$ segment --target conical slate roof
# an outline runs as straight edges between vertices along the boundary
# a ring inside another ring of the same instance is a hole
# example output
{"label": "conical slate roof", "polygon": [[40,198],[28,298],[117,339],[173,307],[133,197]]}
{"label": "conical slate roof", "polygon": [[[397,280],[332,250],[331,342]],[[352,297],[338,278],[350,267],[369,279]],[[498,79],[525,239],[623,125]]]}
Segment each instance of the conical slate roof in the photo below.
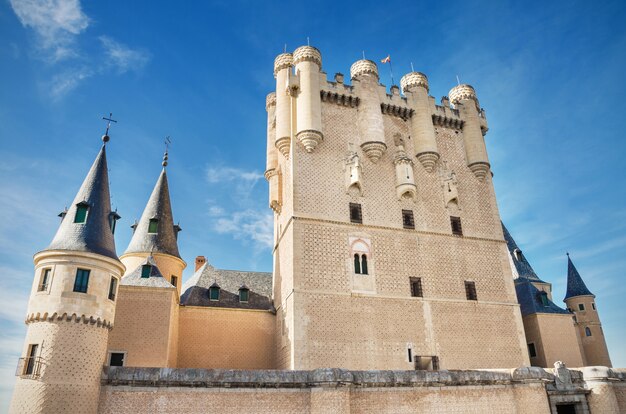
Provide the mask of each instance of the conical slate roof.
{"label": "conical slate roof", "polygon": [[[106,147],[103,145],[73,201],[62,221],[51,243],[45,250],[64,250],[88,252],[103,255],[117,260],[114,238],[110,223],[112,213],[111,209],[106,154]],[[88,207],[85,223],[74,223],[78,205],[84,205]]]}
{"label": "conical slate roof", "polygon": [[[166,170],[164,167],[161,173],[145,208],[140,220],[137,224],[129,246],[124,254],[135,253],[159,253],[168,254],[180,258],[179,252],[177,244],[176,234],[179,228],[175,228],[173,221]],[[156,233],[149,233],[149,224],[151,219],[156,219],[158,223],[158,228]]]}
{"label": "conical slate roof", "polygon": [[588,289],[585,284],[577,270],[568,254],[568,269],[567,288],[566,295],[564,300],[577,296],[589,295],[594,296]]}
{"label": "conical slate roof", "polygon": [[[519,277],[528,279],[533,281],[542,282],[540,278],[536,274],[532,267],[525,257],[506,227],[501,222],[505,240],[514,265]],[[515,253],[517,250],[517,254]]]}

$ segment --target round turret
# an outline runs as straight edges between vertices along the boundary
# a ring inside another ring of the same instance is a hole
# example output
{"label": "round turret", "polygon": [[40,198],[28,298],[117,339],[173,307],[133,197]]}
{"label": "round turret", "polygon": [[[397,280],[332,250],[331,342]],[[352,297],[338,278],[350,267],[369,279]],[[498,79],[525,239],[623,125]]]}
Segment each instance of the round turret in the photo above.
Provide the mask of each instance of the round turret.
{"label": "round turret", "polygon": [[421,87],[425,88],[428,93],[429,89],[428,80],[426,75],[420,72],[410,72],[402,77],[400,82],[401,86],[403,92],[409,91],[412,88],[417,87]]}
{"label": "round turret", "polygon": [[478,101],[475,89],[471,85],[465,84],[461,84],[456,86],[449,91],[449,96],[451,103],[455,105],[463,100],[474,100],[478,106]]}
{"label": "round turret", "polygon": [[376,63],[370,60],[362,59],[352,64],[350,71],[351,79],[354,79],[364,74],[369,74],[374,75],[378,80],[379,77]]}
{"label": "round turret", "polygon": [[276,93],[274,92],[270,92],[266,97],[266,110],[270,109],[268,108],[275,105],[276,105]]}
{"label": "round turret", "polygon": [[296,49],[293,54],[293,64],[295,65],[301,62],[306,61],[310,61],[316,63],[321,69],[322,65],[322,60],[320,51],[316,48],[311,46],[301,46]]}
{"label": "round turret", "polygon": [[293,64],[293,55],[290,53],[282,53],[275,58],[274,65],[274,77],[280,70],[291,67]]}

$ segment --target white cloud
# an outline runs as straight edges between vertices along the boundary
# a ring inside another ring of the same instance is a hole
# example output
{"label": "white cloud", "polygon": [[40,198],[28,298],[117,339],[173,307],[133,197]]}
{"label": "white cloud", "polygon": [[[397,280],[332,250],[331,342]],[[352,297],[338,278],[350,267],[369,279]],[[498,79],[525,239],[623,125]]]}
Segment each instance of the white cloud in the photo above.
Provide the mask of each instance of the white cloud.
{"label": "white cloud", "polygon": [[242,181],[256,183],[260,179],[264,177],[262,173],[255,171],[248,171],[236,168],[228,167],[224,167],[220,168],[207,168],[207,179],[209,183],[216,183],[229,181],[242,180]]}
{"label": "white cloud", "polygon": [[76,56],[75,45],[76,36],[86,29],[89,24],[89,18],[82,12],[80,0],[10,0],[13,9],[23,26],[32,28],[37,33],[41,48],[51,53],[52,60],[56,61]]}
{"label": "white cloud", "polygon": [[214,228],[217,232],[223,234],[231,234],[235,239],[244,240],[252,240],[256,243],[258,248],[273,248],[273,215],[268,212],[261,212],[251,209],[246,210],[233,213],[231,217],[223,217],[216,220]]}
{"label": "white cloud", "polygon": [[150,56],[148,52],[141,50],[134,50],[123,44],[114,40],[107,36],[100,36],[99,38],[107,56],[109,64],[116,68],[119,73],[123,73],[132,70],[136,71],[142,69],[147,64],[150,59]]}
{"label": "white cloud", "polygon": [[82,82],[93,75],[93,71],[86,67],[83,68],[68,70],[54,76],[50,82],[49,87],[49,93],[54,100],[58,100],[62,98],[70,92],[77,88]]}

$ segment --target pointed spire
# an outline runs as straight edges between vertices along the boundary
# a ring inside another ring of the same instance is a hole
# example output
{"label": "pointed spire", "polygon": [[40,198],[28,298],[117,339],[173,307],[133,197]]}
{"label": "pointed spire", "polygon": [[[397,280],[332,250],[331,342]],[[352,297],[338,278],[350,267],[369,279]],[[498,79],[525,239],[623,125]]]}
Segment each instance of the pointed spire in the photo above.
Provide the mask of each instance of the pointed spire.
{"label": "pointed spire", "polygon": [[136,225],[130,244],[124,254],[135,253],[159,253],[168,254],[180,258],[177,243],[177,232],[180,231],[180,227],[174,225],[169,193],[168,183],[165,165],[162,171],[145,208],[140,220]]}
{"label": "pointed spire", "polygon": [[541,279],[537,275],[530,264],[522,253],[522,250],[518,246],[507,229],[501,221],[505,241],[511,257],[519,277],[528,279],[534,281],[541,282]]}
{"label": "pointed spire", "polygon": [[103,255],[117,260],[113,231],[115,220],[120,217],[111,210],[108,174],[105,145],[103,145],[80,188],[71,206],[62,215],[62,221],[51,243],[45,250],[64,250],[88,252]]}
{"label": "pointed spire", "polygon": [[568,267],[567,288],[566,295],[564,301],[572,297],[579,296],[588,295],[595,296],[589,291],[572,261],[568,253],[567,252],[568,262]]}

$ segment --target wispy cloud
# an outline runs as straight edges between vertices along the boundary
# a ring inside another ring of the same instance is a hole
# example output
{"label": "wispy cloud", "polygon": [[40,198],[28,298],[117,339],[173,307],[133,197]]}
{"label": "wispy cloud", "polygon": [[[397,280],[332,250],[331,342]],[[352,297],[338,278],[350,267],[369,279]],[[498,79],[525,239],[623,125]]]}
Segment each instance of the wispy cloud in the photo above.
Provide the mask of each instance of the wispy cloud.
{"label": "wispy cloud", "polygon": [[206,176],[209,183],[217,183],[227,181],[231,182],[238,180],[242,180],[246,182],[252,182],[253,184],[263,177],[263,174],[257,171],[249,171],[237,168],[227,167],[221,168],[208,168]]}
{"label": "wispy cloud", "polygon": [[75,89],[85,80],[94,75],[93,71],[87,67],[83,67],[65,71],[54,76],[49,84],[49,92],[51,97],[55,100],[59,100]]}
{"label": "wispy cloud", "polygon": [[257,243],[259,248],[273,248],[273,217],[271,213],[267,212],[261,212],[249,209],[247,210],[233,213],[230,217],[224,217],[217,219],[214,226],[216,231],[221,234],[232,234],[235,239],[242,240],[252,240]]}
{"label": "wispy cloud", "polygon": [[120,73],[124,73],[130,70],[135,71],[141,70],[150,60],[150,54],[144,50],[133,49],[107,36],[100,36],[99,39],[105,51],[109,63]]}
{"label": "wispy cloud", "polygon": [[80,0],[10,0],[13,9],[23,26],[32,28],[37,34],[40,48],[46,52],[48,57],[53,61],[57,61],[76,56],[75,43],[77,36],[89,26],[89,18],[82,12]]}

